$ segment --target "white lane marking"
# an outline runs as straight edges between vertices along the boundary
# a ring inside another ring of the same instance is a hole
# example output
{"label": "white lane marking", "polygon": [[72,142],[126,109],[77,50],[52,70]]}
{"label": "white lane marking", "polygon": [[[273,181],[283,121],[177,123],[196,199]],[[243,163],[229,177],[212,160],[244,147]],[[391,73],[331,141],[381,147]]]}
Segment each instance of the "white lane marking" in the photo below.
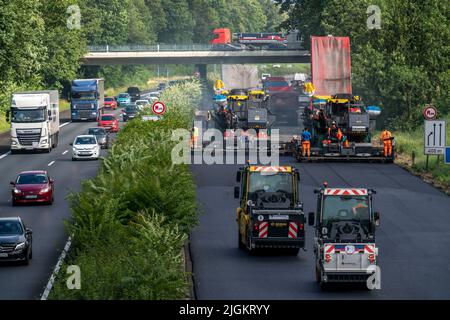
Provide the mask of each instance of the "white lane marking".
{"label": "white lane marking", "polygon": [[41,300],[47,300],[48,296],[50,293],[52,289],[55,279],[56,275],[58,274],[64,260],[70,248],[72,240],[72,239],[69,235],[69,237],[61,254],[55,267],[53,272],[50,277],[48,282],[42,295],[41,296]]}
{"label": "white lane marking", "polygon": [[0,160],[8,156],[11,152],[12,151],[8,151],[8,152],[0,156]]}
{"label": "white lane marking", "polygon": [[56,161],[53,161],[49,163],[48,166],[52,166],[55,162]]}
{"label": "white lane marking", "polygon": [[68,154],[66,153],[70,150],[66,150],[61,154],[63,155]]}
{"label": "white lane marking", "polygon": [[67,122],[65,123],[61,124],[63,125],[59,125],[59,128],[63,127],[71,123],[72,122]]}

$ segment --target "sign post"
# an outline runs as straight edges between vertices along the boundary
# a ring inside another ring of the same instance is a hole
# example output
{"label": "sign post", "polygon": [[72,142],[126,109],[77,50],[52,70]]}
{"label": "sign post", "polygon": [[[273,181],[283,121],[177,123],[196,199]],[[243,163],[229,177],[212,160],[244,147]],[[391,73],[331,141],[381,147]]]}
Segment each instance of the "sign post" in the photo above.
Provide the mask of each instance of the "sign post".
{"label": "sign post", "polygon": [[445,121],[441,120],[425,120],[424,143],[425,147],[424,154],[427,155],[443,155],[446,144],[446,125]]}

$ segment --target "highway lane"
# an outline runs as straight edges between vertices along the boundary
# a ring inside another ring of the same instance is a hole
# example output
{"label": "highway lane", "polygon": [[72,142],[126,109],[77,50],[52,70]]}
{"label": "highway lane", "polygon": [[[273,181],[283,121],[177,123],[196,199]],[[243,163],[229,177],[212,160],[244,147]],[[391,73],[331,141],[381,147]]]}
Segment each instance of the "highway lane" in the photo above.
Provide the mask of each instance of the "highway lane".
{"label": "highway lane", "polygon": [[[21,216],[25,222],[33,231],[33,259],[29,266],[21,266],[14,264],[0,264],[0,299],[35,299],[39,298],[57,261],[59,255],[67,239],[67,235],[64,228],[64,220],[70,216],[69,204],[65,199],[68,193],[79,190],[81,180],[90,177],[94,177],[97,172],[99,161],[71,161],[71,143],[76,135],[85,133],[88,127],[96,127],[96,122],[81,122],[65,124],[61,129],[59,146],[50,153],[16,154],[7,156],[0,160],[0,169],[3,174],[0,186],[0,217],[13,216]],[[13,180],[18,172],[26,170],[35,170],[38,169],[48,170],[50,175],[55,181],[55,201],[52,206],[40,205],[11,207],[10,199],[10,188],[9,181]],[[106,151],[102,151],[103,156]]]}
{"label": "highway lane", "polygon": [[301,251],[296,257],[273,254],[251,256],[237,248],[237,226],[235,220],[235,212],[239,202],[232,197],[236,171],[239,165],[193,165],[192,170],[196,178],[198,200],[204,210],[199,226],[191,233],[191,248],[197,299],[450,299],[450,198],[394,164],[314,163],[297,164],[288,157],[281,157],[281,164],[295,164],[301,171],[301,196],[306,213],[315,209],[315,200],[313,189],[320,186],[324,180],[331,186],[371,187],[378,191],[373,200],[375,209],[381,213],[381,225],[377,232],[377,242],[380,252],[379,260],[381,269],[381,290],[369,291],[347,286],[339,286],[323,292],[315,281],[313,253],[313,227],[307,227],[307,252]]}

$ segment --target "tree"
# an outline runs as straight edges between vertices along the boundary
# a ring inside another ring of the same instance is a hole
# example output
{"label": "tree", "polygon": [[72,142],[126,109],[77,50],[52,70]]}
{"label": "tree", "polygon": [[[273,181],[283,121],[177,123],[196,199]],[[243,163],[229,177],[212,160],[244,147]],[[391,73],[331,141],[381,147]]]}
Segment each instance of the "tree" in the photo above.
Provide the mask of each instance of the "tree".
{"label": "tree", "polygon": [[33,88],[39,85],[42,78],[41,76],[42,64],[47,52],[46,48],[43,42],[44,22],[40,14],[40,2],[33,0],[12,1],[10,0],[0,0],[0,106],[4,109],[8,106],[11,92],[17,89]]}
{"label": "tree", "polygon": [[86,51],[86,47],[85,40],[81,31],[67,24],[68,15],[66,10],[69,6],[77,4],[77,0],[41,0],[42,4],[41,9],[41,15],[44,20],[45,32],[44,30],[43,39],[47,49],[47,54],[45,60],[42,65],[42,70],[43,80],[47,87],[59,89],[64,81],[75,78],[79,67],[79,63],[80,59]]}

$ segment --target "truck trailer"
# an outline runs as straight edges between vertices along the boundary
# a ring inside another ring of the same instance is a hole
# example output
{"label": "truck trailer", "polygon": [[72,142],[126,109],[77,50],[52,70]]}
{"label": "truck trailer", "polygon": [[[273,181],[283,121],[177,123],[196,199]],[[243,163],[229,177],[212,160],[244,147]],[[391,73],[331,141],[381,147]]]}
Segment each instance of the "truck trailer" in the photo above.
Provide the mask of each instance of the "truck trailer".
{"label": "truck trailer", "polygon": [[39,150],[49,152],[58,145],[59,135],[59,95],[57,90],[48,90],[46,91],[32,91],[16,93],[12,94],[12,101],[10,110],[6,113],[7,119],[11,124],[11,154],[18,151],[35,150]]}

